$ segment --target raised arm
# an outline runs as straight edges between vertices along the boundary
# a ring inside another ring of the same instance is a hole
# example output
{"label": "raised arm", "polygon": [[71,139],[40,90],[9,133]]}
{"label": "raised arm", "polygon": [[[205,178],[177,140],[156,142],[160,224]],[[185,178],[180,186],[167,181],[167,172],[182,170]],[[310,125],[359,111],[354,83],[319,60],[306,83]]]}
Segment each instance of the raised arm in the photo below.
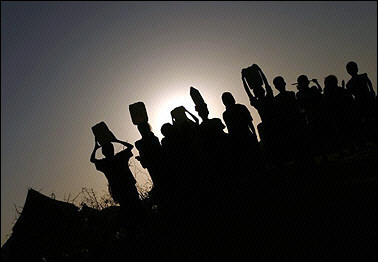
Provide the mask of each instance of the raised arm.
{"label": "raised arm", "polygon": [[322,92],[322,88],[319,83],[317,79],[313,79],[311,80],[315,83],[318,90],[318,91]]}
{"label": "raised arm", "polygon": [[199,119],[194,115],[192,113],[185,109],[186,112],[189,113],[189,114],[195,121],[198,126],[199,124]]}
{"label": "raised arm", "polygon": [[269,84],[267,79],[265,75],[261,69],[262,68],[258,67],[263,80],[266,92],[266,96],[269,97],[273,97],[273,91],[270,85]]}
{"label": "raised arm", "polygon": [[100,148],[100,146],[96,140],[95,142],[95,146],[91,154],[90,161],[90,162],[94,163],[96,161],[95,156],[95,154],[98,148]]}
{"label": "raised arm", "polygon": [[117,139],[113,142],[117,142],[123,145],[128,149],[132,150],[134,147],[135,146],[127,142],[119,140],[120,139]]}
{"label": "raised arm", "polygon": [[369,90],[374,96],[375,98],[375,92],[373,88],[372,82],[371,81],[367,75],[367,73],[365,73],[366,77],[367,83]]}
{"label": "raised arm", "polygon": [[242,83],[243,81],[243,86],[251,102],[254,98],[254,97],[251,92],[248,85],[247,84],[245,78],[245,69],[242,69],[241,73]]}

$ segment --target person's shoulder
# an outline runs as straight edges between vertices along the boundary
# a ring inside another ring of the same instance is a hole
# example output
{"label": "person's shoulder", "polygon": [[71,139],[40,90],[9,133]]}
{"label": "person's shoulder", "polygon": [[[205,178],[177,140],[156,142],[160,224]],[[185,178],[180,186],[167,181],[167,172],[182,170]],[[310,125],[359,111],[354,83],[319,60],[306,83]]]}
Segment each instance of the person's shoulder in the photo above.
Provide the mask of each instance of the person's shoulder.
{"label": "person's shoulder", "polygon": [[303,97],[303,91],[300,90],[296,92],[295,95],[298,100],[299,97],[299,99]]}
{"label": "person's shoulder", "polygon": [[151,139],[155,142],[161,143],[160,142],[159,138],[155,135],[152,135]]}
{"label": "person's shoulder", "polygon": [[134,143],[136,148],[140,147],[140,146],[143,142],[141,138],[140,140],[138,140]]}
{"label": "person's shoulder", "polygon": [[361,73],[363,74],[359,74],[358,76],[360,80],[364,81],[368,81],[369,80],[368,75],[367,73]]}
{"label": "person's shoulder", "polygon": [[352,79],[354,78],[349,79],[346,83],[346,87],[347,89],[351,87],[353,80]]}
{"label": "person's shoulder", "polygon": [[222,121],[220,120],[222,119],[217,118],[216,118],[209,119],[210,123],[213,124],[222,124],[223,125]]}
{"label": "person's shoulder", "polygon": [[287,97],[292,100],[296,100],[296,93],[293,91],[287,91]]}
{"label": "person's shoulder", "polygon": [[132,149],[127,148],[119,152],[115,155],[115,157],[130,158],[132,155],[133,157],[133,154],[131,150]]}
{"label": "person's shoulder", "polygon": [[244,110],[247,109],[248,110],[246,106],[243,104],[235,104],[235,108]]}

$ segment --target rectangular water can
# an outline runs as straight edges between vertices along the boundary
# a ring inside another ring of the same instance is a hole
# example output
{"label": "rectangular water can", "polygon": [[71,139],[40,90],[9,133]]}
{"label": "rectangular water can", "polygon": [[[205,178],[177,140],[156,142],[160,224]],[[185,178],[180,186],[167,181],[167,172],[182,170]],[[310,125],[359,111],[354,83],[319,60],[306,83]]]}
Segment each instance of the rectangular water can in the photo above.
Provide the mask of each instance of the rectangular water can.
{"label": "rectangular water can", "polygon": [[109,130],[108,126],[103,121],[99,123],[92,127],[92,131],[95,137],[95,139],[101,146],[105,144],[110,142],[114,142],[116,139],[116,138],[113,133]]}
{"label": "rectangular water can", "polygon": [[133,124],[136,125],[138,125],[142,123],[147,123],[148,121],[148,117],[147,113],[146,108],[143,102],[137,102],[133,104],[130,104],[129,106],[129,110]]}

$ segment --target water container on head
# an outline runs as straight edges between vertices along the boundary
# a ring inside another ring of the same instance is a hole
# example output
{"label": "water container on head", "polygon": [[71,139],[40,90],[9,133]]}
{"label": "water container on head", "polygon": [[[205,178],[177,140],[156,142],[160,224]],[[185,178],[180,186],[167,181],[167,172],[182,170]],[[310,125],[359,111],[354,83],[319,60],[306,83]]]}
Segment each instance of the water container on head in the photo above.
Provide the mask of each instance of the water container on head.
{"label": "water container on head", "polygon": [[103,121],[99,123],[92,127],[92,131],[95,137],[95,139],[101,146],[105,144],[110,142],[114,142],[116,139],[116,138],[105,123]]}
{"label": "water container on head", "polygon": [[203,106],[201,105],[205,104],[204,100],[200,93],[196,88],[192,87],[190,87],[190,95],[192,99],[196,106]]}
{"label": "water container on head", "polygon": [[129,110],[133,124],[136,125],[138,125],[142,123],[147,123],[148,121],[148,117],[147,113],[146,108],[143,102],[137,102],[133,104],[130,104],[129,106]]}
{"label": "water container on head", "polygon": [[263,80],[260,71],[259,67],[255,64],[253,64],[253,65],[245,69],[245,78],[247,82],[250,89],[254,89],[255,86],[259,87],[263,85]]}

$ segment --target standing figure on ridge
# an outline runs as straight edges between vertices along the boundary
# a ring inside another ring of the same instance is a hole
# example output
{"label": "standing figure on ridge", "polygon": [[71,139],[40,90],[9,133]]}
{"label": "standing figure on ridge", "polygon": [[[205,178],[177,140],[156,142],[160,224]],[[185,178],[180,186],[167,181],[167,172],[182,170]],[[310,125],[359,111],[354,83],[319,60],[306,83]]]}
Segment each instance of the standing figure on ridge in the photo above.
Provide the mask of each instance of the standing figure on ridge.
{"label": "standing figure on ridge", "polygon": [[223,119],[227,127],[231,145],[230,157],[242,171],[241,174],[246,168],[249,172],[256,169],[258,165],[263,163],[258,163],[259,153],[260,155],[258,141],[252,121],[253,119],[249,111],[245,105],[237,104],[233,96],[230,92],[224,92],[222,95],[222,101],[226,108],[226,109],[223,113]]}
{"label": "standing figure on ridge", "polygon": [[[251,106],[253,106],[258,112],[262,122],[257,126],[261,140],[264,140],[269,137],[274,130],[273,124],[274,122],[273,94],[272,89],[267,80],[265,75],[257,64],[253,64],[250,68],[242,69],[241,74],[243,86],[249,98]],[[264,83],[265,88],[266,89],[262,88]],[[254,72],[255,76],[252,73]]]}
{"label": "standing figure on ridge", "polygon": [[[127,147],[120,152],[114,154],[114,147],[112,143],[107,143],[101,146],[100,146],[96,140],[95,146],[90,158],[90,162],[95,163],[96,169],[104,173],[108,181],[109,191],[115,202],[120,204],[122,206],[128,206],[133,205],[137,202],[139,202],[139,195],[137,190],[135,186],[136,181],[129,168],[128,164],[129,160],[133,155],[131,151],[134,146],[128,143],[117,139],[115,142],[121,143],[123,145]],[[101,159],[95,159],[95,152],[102,146],[102,152],[105,158]]]}
{"label": "standing figure on ridge", "polygon": [[307,123],[309,124],[313,121],[316,120],[320,102],[322,98],[322,89],[317,80],[317,79],[310,80],[317,85],[309,87],[310,81],[306,75],[300,75],[297,79],[297,86],[298,92],[296,93],[296,97],[300,110],[305,114]]}
{"label": "standing figure on ridge", "polygon": [[355,133],[356,126],[359,126],[356,122],[356,116],[354,110],[354,100],[351,94],[344,88],[338,85],[338,78],[334,75],[328,75],[324,81],[324,95],[321,104],[322,119],[323,123],[322,126],[325,134],[324,137],[326,148],[324,149],[328,152],[338,151],[343,156],[343,148],[349,147],[354,151],[353,144],[357,143],[358,137]]}
{"label": "standing figure on ridge", "polygon": [[142,137],[141,139],[135,142],[135,146],[139,152],[139,156],[134,157],[141,163],[142,167],[147,169],[152,179],[154,186],[151,193],[161,191],[160,186],[160,180],[163,179],[163,166],[162,150],[161,145],[159,140],[152,131],[150,125],[146,122],[136,125]]}
{"label": "standing figure on ridge", "polygon": [[358,74],[358,66],[356,62],[351,61],[347,63],[346,68],[349,75],[351,75],[351,79],[346,83],[346,88],[354,97],[358,116],[361,122],[368,122],[372,120],[376,119],[376,95],[373,89],[371,80],[369,78],[366,73]]}
{"label": "standing figure on ridge", "polygon": [[[140,214],[140,203],[139,194],[136,187],[136,181],[129,167],[128,163],[133,154],[132,153],[133,145],[123,141],[116,139],[111,142],[117,142],[125,146],[127,148],[115,154],[114,153],[114,147],[112,143],[108,142],[100,146],[96,140],[95,142],[95,146],[90,158],[90,162],[95,163],[96,169],[104,173],[108,181],[108,186],[109,192],[116,203],[120,203],[120,213],[118,217],[118,222],[121,226],[125,225],[129,232],[133,231],[138,220],[137,218]],[[101,159],[95,159],[96,150],[102,147],[102,152],[105,158]]]}
{"label": "standing figure on ridge", "polygon": [[304,127],[304,118],[299,109],[295,96],[295,92],[286,90],[286,83],[282,76],[278,76],[273,79],[274,87],[280,92],[273,98],[274,114],[275,114],[274,121],[275,121],[274,125],[276,129],[274,133],[275,134],[273,143],[276,155],[275,156],[280,162],[284,161],[285,162],[296,159],[300,153],[298,147],[301,140],[300,135]]}
{"label": "standing figure on ridge", "polygon": [[321,87],[316,79],[310,80],[316,84],[316,86],[310,86],[310,81],[306,75],[300,75],[297,79],[297,83],[296,83],[298,91],[296,94],[298,105],[301,111],[305,116],[306,123],[305,128],[305,132],[303,132],[303,148],[302,153],[308,155],[306,156],[309,160],[316,155],[322,154],[322,146],[323,142],[322,131],[320,111],[320,104],[323,96]]}

